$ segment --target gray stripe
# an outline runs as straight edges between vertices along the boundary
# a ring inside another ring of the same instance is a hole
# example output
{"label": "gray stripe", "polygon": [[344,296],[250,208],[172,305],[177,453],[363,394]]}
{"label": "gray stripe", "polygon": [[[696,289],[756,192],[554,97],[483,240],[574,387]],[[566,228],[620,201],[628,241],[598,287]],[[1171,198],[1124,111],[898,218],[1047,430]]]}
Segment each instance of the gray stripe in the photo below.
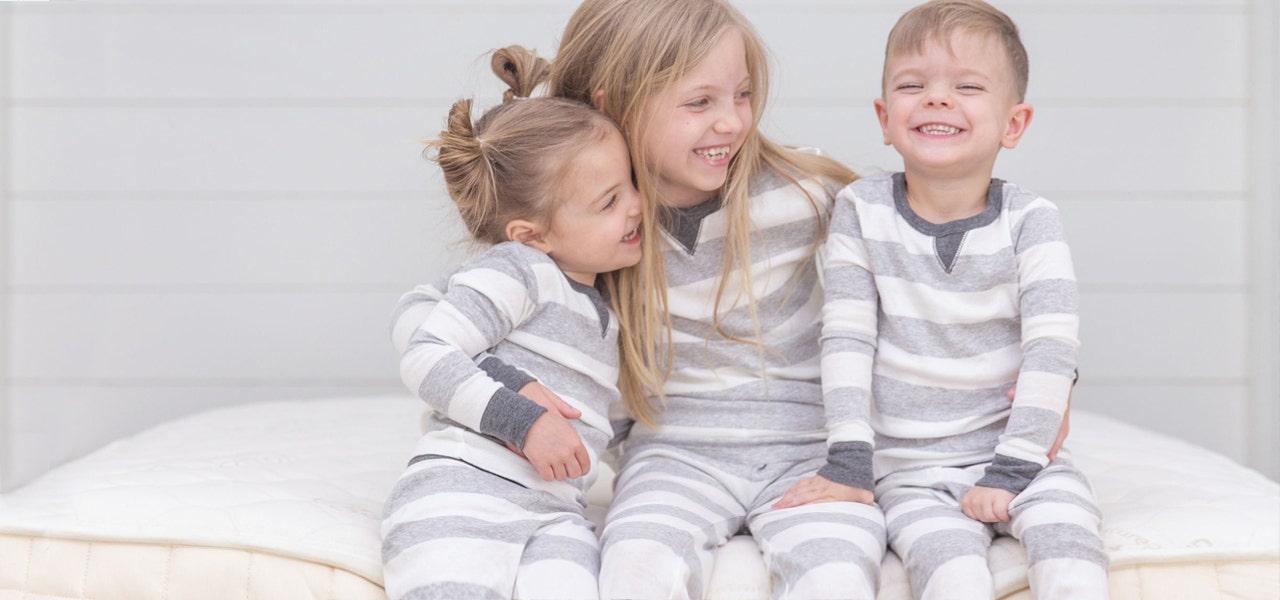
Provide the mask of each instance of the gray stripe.
{"label": "gray stripe", "polygon": [[875,283],[873,275],[863,267],[852,265],[825,267],[823,274],[826,285],[826,301],[842,299],[869,301],[877,299]]}
{"label": "gray stripe", "polygon": [[[951,560],[964,556],[979,556],[985,561],[990,541],[988,536],[975,532],[957,529],[947,529],[926,534],[917,538],[903,558],[913,590],[918,595],[924,590],[933,574],[940,567]],[[896,548],[900,555],[905,553]]]}
{"label": "gray stripe", "polygon": [[[772,520],[760,526],[753,526],[752,530],[756,535],[771,539],[794,527],[809,524],[826,524],[851,526],[862,530],[879,539],[883,539],[885,535],[885,529],[880,523],[851,513],[838,511],[829,512],[807,512]],[[837,506],[844,503],[835,503]],[[844,535],[840,533],[832,535]]]}
{"label": "gray stripe", "polygon": [[[805,541],[788,551],[773,553],[770,567],[773,574],[773,594],[775,598],[787,598],[792,596],[791,588],[811,570],[832,563],[847,563],[860,574],[862,580],[868,582],[870,589],[878,589],[880,562],[865,555],[860,547],[850,542],[832,538],[823,538]],[[850,572],[848,576],[852,580],[854,575]]]}
{"label": "gray stripe", "polygon": [[1004,435],[1017,437],[1033,442],[1047,451],[1056,439],[1063,418],[1056,412],[1041,408],[1025,406],[1017,406],[1012,409],[1006,426],[1004,430]]}
{"label": "gray stripe", "polygon": [[667,395],[668,403],[660,419],[664,424],[725,429],[759,429],[775,431],[809,432],[825,427],[825,417],[821,402],[821,388],[817,382],[785,380],[752,381],[754,382],[718,391],[708,387],[706,397],[687,395]]}
{"label": "gray stripe", "polygon": [[468,517],[438,517],[395,524],[383,535],[382,548],[383,563],[391,561],[403,551],[420,544],[441,539],[464,538],[486,540],[523,546],[542,523],[535,520],[507,521],[498,523],[490,522]]}
{"label": "gray stripe", "polygon": [[984,322],[963,324],[942,324],[922,319],[883,315],[878,319],[879,334],[883,340],[912,354],[920,356],[948,358],[966,358],[1021,344],[1020,321],[1016,318],[995,318]]}
{"label": "gray stripe", "polygon": [[[1020,220],[1015,226],[1015,243],[1020,251],[1045,243],[1066,241],[1057,209],[1046,204],[1027,211],[1022,214]],[[1034,201],[1036,197],[1029,197],[1029,201]],[[1023,207],[1030,202],[1022,202]]]}
{"label": "gray stripe", "polygon": [[[821,347],[818,342],[821,324],[815,321],[803,330],[784,340],[772,344],[762,350],[753,344],[734,341],[724,341],[717,332],[708,337],[700,338],[709,341],[681,343],[672,345],[678,359],[677,369],[695,368],[708,369],[726,366],[741,366],[756,370],[761,369],[761,364],[772,367],[786,367],[814,361],[820,356]],[[747,339],[755,338],[753,333]]]}
{"label": "gray stripe", "polygon": [[[1086,498],[1066,490],[1056,489],[1037,489],[1022,495],[1010,506],[1010,513],[1015,516],[1028,509],[1039,504],[1064,505],[1064,511],[1068,506],[1086,512],[1098,519],[1103,518],[1100,510],[1091,498]],[[1044,476],[1036,477],[1036,486],[1043,480]]]}
{"label": "gray stripe", "polygon": [[[645,540],[657,542],[669,548],[673,554],[683,560],[691,573],[702,573],[702,563],[697,554],[693,537],[689,532],[654,523],[611,523],[606,526],[602,536],[602,556],[607,557],[614,545],[631,540]],[[686,580],[690,598],[701,598],[703,594],[703,583],[700,577],[691,577]]]}
{"label": "gray stripe", "polygon": [[961,434],[937,438],[896,438],[876,433],[876,446],[877,450],[904,449],[943,453],[963,453],[993,449],[1004,429],[1005,421],[1001,420],[981,428]]}
{"label": "gray stripe", "polygon": [[476,584],[457,582],[439,582],[416,588],[399,597],[403,600],[509,600],[510,593],[500,593],[487,587]]}
{"label": "gray stripe", "polygon": [[[725,250],[726,237],[718,237],[699,244],[696,255],[687,254],[684,249],[667,247],[663,254],[669,286],[677,287],[717,277],[722,267],[722,257]],[[767,260],[771,256],[784,252],[812,246],[817,234],[819,220],[815,217],[778,224],[752,233],[749,253],[753,264]],[[779,202],[803,202],[792,198],[778,198]]]}
{"label": "gray stripe", "polygon": [[928,422],[952,421],[958,418],[981,414],[996,414],[1009,408],[1010,404],[1005,387],[974,390],[962,390],[916,385],[881,376],[874,376],[872,386],[876,397],[892,398],[893,402],[877,403],[877,411],[886,416]]}
{"label": "gray stripe", "polygon": [[853,420],[867,421],[870,417],[870,409],[871,395],[868,389],[852,387],[843,387],[834,389],[827,393],[824,399],[827,418],[829,422],[843,422]]}
{"label": "gray stripe", "polygon": [[980,255],[964,254],[957,258],[952,271],[963,275],[957,276],[947,273],[936,255],[922,255],[910,254],[901,243],[868,239],[864,241],[871,266],[877,277],[893,277],[924,285],[936,290],[947,292],[985,292],[998,286],[1018,283],[1016,258],[1012,248],[1005,247],[990,255]]}
{"label": "gray stripe", "polygon": [[1041,561],[1066,558],[1086,561],[1098,566],[1104,571],[1108,570],[1109,558],[1103,547],[1102,541],[1097,534],[1077,525],[1061,523],[1040,525],[1023,530],[1021,540],[1027,552],[1029,568]]}
{"label": "gray stripe", "polygon": [[[939,518],[948,518],[958,520],[968,520],[959,507],[940,504],[935,504],[894,516],[887,525],[892,532],[891,541],[896,540],[904,529],[917,522],[923,520]],[[917,495],[911,499],[917,500],[924,499],[939,502],[938,498],[931,496],[922,497]],[[907,500],[895,497],[893,505],[899,504]],[[885,509],[887,513],[890,507],[886,505]]]}
{"label": "gray stripe", "polygon": [[[651,480],[640,483],[627,485],[620,489],[613,502],[613,506],[622,510],[611,510],[608,516],[610,522],[620,519],[650,514],[676,517],[701,528],[707,528],[712,525],[699,515],[679,507],[662,504],[650,503],[627,505],[631,498],[641,494],[659,492],[679,497],[712,513],[727,521],[739,516],[698,492],[677,481],[669,480]],[[650,474],[656,472],[684,480],[697,480],[701,483],[708,483],[704,478],[686,478],[673,469],[656,468],[652,463],[643,468],[643,473]]]}
{"label": "gray stripe", "polygon": [[1058,279],[1047,279],[1033,282],[1026,286],[1022,292],[1025,299],[1020,306],[1024,318],[1046,314],[1077,314],[1079,309],[1079,296],[1077,284],[1074,280]]}
{"label": "gray stripe", "polygon": [[[526,546],[520,561],[521,567],[548,560],[562,560],[571,562],[580,566],[594,578],[598,576],[600,568],[600,558],[599,549],[596,545],[573,538],[551,534],[535,535]],[[580,525],[588,530],[593,526],[584,519]]]}

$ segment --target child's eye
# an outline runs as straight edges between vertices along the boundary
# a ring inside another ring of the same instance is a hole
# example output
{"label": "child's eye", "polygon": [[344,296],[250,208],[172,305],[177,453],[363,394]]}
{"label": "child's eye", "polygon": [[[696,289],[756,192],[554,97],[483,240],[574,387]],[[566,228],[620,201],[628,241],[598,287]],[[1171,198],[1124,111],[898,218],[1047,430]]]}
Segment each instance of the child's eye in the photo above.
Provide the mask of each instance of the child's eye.
{"label": "child's eye", "polygon": [[923,89],[923,85],[918,83],[903,83],[896,86],[894,90],[901,91],[914,91],[918,90]]}
{"label": "child's eye", "polygon": [[752,94],[750,90],[744,90],[736,93],[736,99],[740,101],[750,100]]}
{"label": "child's eye", "polygon": [[983,91],[982,86],[975,84],[962,84],[957,87],[963,91],[967,91],[974,92]]}
{"label": "child's eye", "polygon": [[709,100],[705,98],[699,98],[694,100],[693,100],[686,103],[686,106],[693,108],[703,108],[709,104]]}
{"label": "child's eye", "polygon": [[611,196],[607,202],[602,209],[601,212],[607,211],[613,208],[617,204],[618,200],[618,196],[616,195]]}

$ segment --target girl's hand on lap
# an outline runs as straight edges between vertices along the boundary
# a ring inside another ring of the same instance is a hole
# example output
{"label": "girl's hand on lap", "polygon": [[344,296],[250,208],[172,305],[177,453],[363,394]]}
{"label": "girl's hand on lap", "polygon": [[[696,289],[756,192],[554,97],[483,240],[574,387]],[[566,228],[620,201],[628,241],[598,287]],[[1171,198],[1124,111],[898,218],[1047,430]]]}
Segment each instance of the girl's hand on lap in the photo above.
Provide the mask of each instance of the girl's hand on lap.
{"label": "girl's hand on lap", "polygon": [[851,501],[871,505],[874,501],[874,495],[872,491],[842,484],[833,481],[819,475],[795,483],[772,508],[780,509],[824,502]]}
{"label": "girl's hand on lap", "polygon": [[962,513],[975,520],[986,523],[1007,522],[1011,519],[1008,512],[1008,507],[1016,495],[1008,490],[983,486],[975,486],[964,496],[961,502]]}
{"label": "girl's hand on lap", "polygon": [[561,481],[567,479],[580,477],[589,471],[590,461],[587,451],[577,431],[564,416],[552,409],[537,418],[526,436],[523,453],[543,478],[548,481]]}

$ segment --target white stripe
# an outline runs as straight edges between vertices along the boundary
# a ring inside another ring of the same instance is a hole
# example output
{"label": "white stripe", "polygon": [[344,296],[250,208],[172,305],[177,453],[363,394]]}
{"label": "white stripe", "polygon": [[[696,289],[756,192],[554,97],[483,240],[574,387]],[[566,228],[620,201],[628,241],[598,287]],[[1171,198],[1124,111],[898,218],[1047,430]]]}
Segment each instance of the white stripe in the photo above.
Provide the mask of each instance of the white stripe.
{"label": "white stripe", "polygon": [[835,299],[827,303],[822,312],[824,327],[824,333],[833,332],[860,334],[874,338],[878,330],[878,324],[875,301],[871,301],[847,299]]}
{"label": "white stripe", "polygon": [[528,296],[528,291],[521,282],[500,271],[486,268],[477,268],[454,274],[450,280],[450,287],[460,285],[474,289],[482,294],[492,302],[502,314],[509,315],[513,321],[513,325],[517,325],[525,319],[534,307]]}
{"label": "white stripe", "polygon": [[1021,251],[1018,255],[1018,270],[1021,283],[1024,287],[1033,282],[1045,280],[1062,280],[1075,281],[1074,270],[1069,248],[1065,242],[1054,241],[1037,244]]}
{"label": "white stripe", "polygon": [[919,319],[941,324],[960,324],[981,323],[997,318],[1015,318],[1019,315],[1018,298],[1019,291],[1016,283],[1003,284],[978,292],[952,292],[937,290],[925,285],[893,277],[877,276],[876,283],[880,298],[880,305],[887,315]]}
{"label": "white stripe", "polygon": [[1071,378],[1051,373],[1036,371],[1024,371],[1019,374],[1014,406],[1039,408],[1052,411],[1060,415],[1065,412],[1072,383]]}
{"label": "white stripe", "polygon": [[1079,315],[1067,313],[1050,313],[1028,317],[1024,316],[1021,324],[1023,343],[1040,338],[1053,338],[1068,344],[1073,348],[1079,346],[1078,336],[1079,322]]}
{"label": "white stripe", "polygon": [[965,390],[994,388],[1014,382],[1017,378],[1022,356],[1021,349],[1013,344],[985,353],[963,358],[926,357],[912,354],[882,339],[879,343],[875,369],[877,374],[915,385]]}
{"label": "white stripe", "polygon": [[855,352],[841,352],[826,355],[821,358],[821,368],[822,374],[821,381],[824,394],[843,388],[853,388],[865,390],[870,390],[873,359],[871,355]]}

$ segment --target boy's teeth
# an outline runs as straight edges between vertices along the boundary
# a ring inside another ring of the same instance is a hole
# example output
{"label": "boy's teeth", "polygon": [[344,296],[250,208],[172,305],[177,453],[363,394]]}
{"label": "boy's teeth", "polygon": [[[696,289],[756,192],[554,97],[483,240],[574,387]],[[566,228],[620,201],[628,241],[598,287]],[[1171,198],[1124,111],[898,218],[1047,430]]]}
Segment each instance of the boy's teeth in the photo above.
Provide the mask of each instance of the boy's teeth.
{"label": "boy's teeth", "polygon": [[922,133],[933,135],[951,135],[959,133],[960,129],[952,126],[937,124],[921,126],[919,129]]}

